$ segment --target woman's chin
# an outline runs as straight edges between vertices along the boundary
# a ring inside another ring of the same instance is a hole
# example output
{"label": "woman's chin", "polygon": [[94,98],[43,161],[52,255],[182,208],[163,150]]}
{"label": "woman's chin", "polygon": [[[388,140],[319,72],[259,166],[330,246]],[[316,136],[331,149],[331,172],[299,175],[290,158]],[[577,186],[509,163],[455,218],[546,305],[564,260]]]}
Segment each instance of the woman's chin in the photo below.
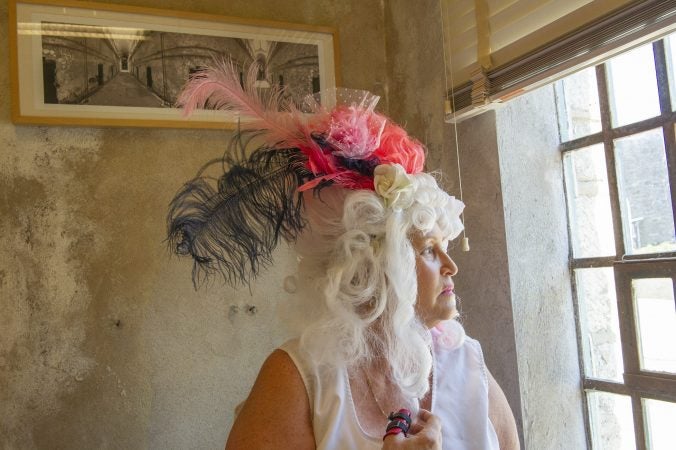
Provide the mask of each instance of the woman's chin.
{"label": "woman's chin", "polygon": [[458,317],[459,313],[456,306],[456,298],[454,294],[450,299],[447,300],[446,311],[446,317],[442,320],[450,320],[455,318]]}
{"label": "woman's chin", "polygon": [[442,302],[449,308],[457,312],[456,309],[456,295],[452,293],[450,294],[444,294],[442,293],[438,298],[440,302]]}

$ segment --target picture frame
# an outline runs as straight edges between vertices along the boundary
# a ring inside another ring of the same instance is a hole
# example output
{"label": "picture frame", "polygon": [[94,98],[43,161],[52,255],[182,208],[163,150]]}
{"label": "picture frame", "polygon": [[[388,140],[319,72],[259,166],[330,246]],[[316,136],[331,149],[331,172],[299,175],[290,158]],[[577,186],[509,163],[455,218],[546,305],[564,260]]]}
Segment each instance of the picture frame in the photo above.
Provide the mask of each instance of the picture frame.
{"label": "picture frame", "polygon": [[192,12],[66,0],[10,0],[9,13],[10,65],[12,87],[12,121],[17,124],[233,129],[236,125],[236,117],[230,113],[214,110],[199,110],[186,119],[174,105],[176,97],[191,74],[219,59],[231,59],[244,75],[254,61],[259,67],[258,88],[265,89],[274,84],[285,85],[285,94],[297,101],[306,95],[338,86],[338,39],[336,30],[330,27],[257,20]]}

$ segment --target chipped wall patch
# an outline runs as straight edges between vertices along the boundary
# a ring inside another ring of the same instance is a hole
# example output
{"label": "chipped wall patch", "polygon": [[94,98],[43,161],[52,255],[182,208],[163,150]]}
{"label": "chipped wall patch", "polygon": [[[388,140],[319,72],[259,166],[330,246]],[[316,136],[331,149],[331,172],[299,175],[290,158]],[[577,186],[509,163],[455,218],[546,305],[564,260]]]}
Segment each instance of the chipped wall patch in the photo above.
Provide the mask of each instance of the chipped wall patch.
{"label": "chipped wall patch", "polygon": [[80,131],[82,145],[75,148],[71,143],[60,145],[64,140],[57,132],[38,129],[29,140],[26,130],[20,130],[23,138],[20,152],[12,151],[17,145],[6,147],[0,155],[0,232],[6,239],[0,250],[0,296],[3,300],[0,329],[0,380],[12,380],[0,395],[0,411],[9,445],[19,448],[33,448],[32,427],[36,419],[59,409],[60,398],[76,389],[77,384],[87,378],[96,362],[83,348],[86,335],[84,317],[90,297],[87,287],[81,283],[83,269],[80,261],[72,257],[69,239],[63,238],[67,233],[88,234],[93,232],[91,223],[76,214],[83,188],[75,182],[76,174],[67,168],[75,161],[92,161],[97,143],[96,132]]}

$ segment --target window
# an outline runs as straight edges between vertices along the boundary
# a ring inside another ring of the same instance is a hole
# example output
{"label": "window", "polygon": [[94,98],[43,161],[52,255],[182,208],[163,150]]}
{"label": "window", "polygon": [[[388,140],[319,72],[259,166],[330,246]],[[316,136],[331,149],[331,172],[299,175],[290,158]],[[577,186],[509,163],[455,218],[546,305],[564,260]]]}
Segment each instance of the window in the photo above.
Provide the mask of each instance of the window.
{"label": "window", "polygon": [[589,444],[591,449],[671,449],[676,441],[676,240],[674,232],[676,189],[676,35],[630,50],[598,66],[586,69],[555,83],[569,224],[572,279],[578,322],[578,333]]}

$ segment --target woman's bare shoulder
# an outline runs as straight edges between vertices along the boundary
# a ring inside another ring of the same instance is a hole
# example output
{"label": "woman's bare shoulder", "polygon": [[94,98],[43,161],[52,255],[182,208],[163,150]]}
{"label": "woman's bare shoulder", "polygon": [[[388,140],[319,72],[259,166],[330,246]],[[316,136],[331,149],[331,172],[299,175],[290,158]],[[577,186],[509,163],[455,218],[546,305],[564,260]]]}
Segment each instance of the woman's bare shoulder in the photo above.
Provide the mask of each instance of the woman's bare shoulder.
{"label": "woman's bare shoulder", "polygon": [[250,393],[234,423],[226,445],[227,450],[245,449],[249,450],[268,449],[315,449],[315,445],[309,401],[302,378],[290,356],[282,350],[275,350],[265,361]]}

